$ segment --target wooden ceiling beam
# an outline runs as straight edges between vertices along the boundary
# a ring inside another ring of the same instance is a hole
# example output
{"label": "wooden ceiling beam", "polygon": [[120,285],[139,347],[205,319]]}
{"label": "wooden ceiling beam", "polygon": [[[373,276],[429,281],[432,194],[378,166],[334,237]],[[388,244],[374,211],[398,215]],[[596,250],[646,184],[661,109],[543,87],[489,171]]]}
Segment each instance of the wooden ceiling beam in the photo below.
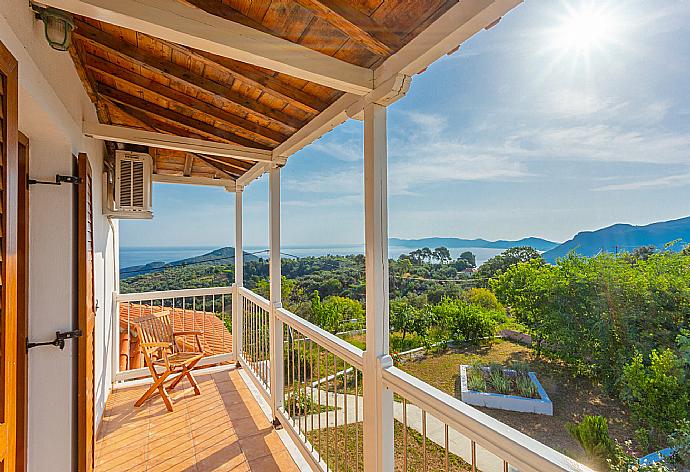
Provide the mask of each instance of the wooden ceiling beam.
{"label": "wooden ceiling beam", "polygon": [[199,154],[221,156],[251,162],[272,162],[272,152],[258,149],[217,142],[141,130],[120,126],[107,125],[93,122],[83,122],[83,135],[93,138],[123,143],[137,144],[147,146],[195,153]]}
{"label": "wooden ceiling beam", "polygon": [[85,65],[84,59],[85,54],[81,45],[77,42],[73,42],[70,46],[68,51],[73,62],[78,75],[87,94],[95,107],[99,121],[106,124],[110,124],[111,122],[109,111],[106,105],[102,103],[96,89],[95,81],[89,69]]}
{"label": "wooden ceiling beam", "polygon": [[151,92],[165,99],[193,110],[198,111],[218,121],[277,143],[284,141],[289,136],[262,126],[233,114],[197,98],[166,86],[160,83],[96,56],[88,54],[85,61],[87,68],[101,74]]}
{"label": "wooden ceiling beam", "polygon": [[244,63],[203,51],[186,48],[178,45],[177,47],[186,50],[191,55],[201,61],[225,71],[238,80],[267,94],[286,101],[292,105],[311,113],[317,113],[327,108],[328,104],[317,97],[289,85],[272,75],[272,72],[267,73],[256,69],[252,66]]}
{"label": "wooden ceiling beam", "polygon": [[222,166],[236,171],[241,174],[247,171],[251,168],[251,165],[246,166],[242,166],[235,163],[228,162],[221,158],[213,156],[198,156]]}
{"label": "wooden ceiling beam", "polygon": [[195,154],[195,158],[201,161],[206,165],[212,168],[219,173],[230,178],[236,179],[238,177],[242,175],[242,172],[235,172],[229,171],[220,167],[217,163],[207,157],[200,156]]}
{"label": "wooden ceiling beam", "polygon": [[[237,175],[233,175],[222,169],[202,156],[195,154],[187,154],[192,156],[192,160],[197,159],[195,160],[200,161],[205,165],[209,167],[214,171],[215,175],[221,178],[230,179],[236,179]],[[192,171],[190,169],[190,174]]]}
{"label": "wooden ceiling beam", "polygon": [[187,153],[185,157],[185,161],[183,171],[183,175],[186,177],[190,177],[192,172],[192,168],[194,163],[194,155]]}
{"label": "wooden ceiling beam", "polygon": [[191,131],[185,127],[161,120],[156,117],[150,115],[139,110],[120,103],[110,102],[121,111],[138,122],[145,124],[145,129],[149,131],[160,132],[182,137],[203,140],[207,140],[206,136]]}
{"label": "wooden ceiling beam", "polygon": [[103,84],[99,82],[98,87],[99,93],[115,102],[123,104],[147,114],[156,116],[193,129],[200,133],[235,144],[247,147],[259,149],[270,149],[268,147],[230,132],[218,128],[207,123],[158,105]]}
{"label": "wooden ceiling beam", "polygon": [[154,73],[159,73],[172,80],[179,81],[208,93],[238,108],[244,113],[253,113],[278,124],[295,130],[303,126],[304,122],[292,116],[270,107],[233,90],[228,86],[215,82],[184,67],[169,61],[163,60],[149,53],[107,33],[87,23],[76,20],[77,28],[72,32],[75,36],[105,51],[118,56],[125,60],[145,68]]}
{"label": "wooden ceiling beam", "polygon": [[200,9],[181,2],[165,0],[41,0],[44,4],[80,15],[144,33],[151,36],[252,64],[357,95],[365,95],[373,89],[373,75],[371,69],[355,65],[246,25],[210,14]]}
{"label": "wooden ceiling beam", "polygon": [[341,1],[335,0],[296,0],[300,5],[314,13],[318,17],[337,28],[350,37],[363,45],[370,51],[377,55],[385,57],[401,46],[401,41],[397,36],[365,14]]}

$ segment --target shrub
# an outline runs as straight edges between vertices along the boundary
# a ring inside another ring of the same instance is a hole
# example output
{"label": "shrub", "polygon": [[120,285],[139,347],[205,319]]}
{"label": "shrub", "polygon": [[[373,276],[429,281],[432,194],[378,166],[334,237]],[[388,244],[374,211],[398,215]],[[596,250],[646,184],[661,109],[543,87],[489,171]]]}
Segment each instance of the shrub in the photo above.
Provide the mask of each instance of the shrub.
{"label": "shrub", "polygon": [[451,339],[470,341],[475,341],[481,338],[491,336],[495,333],[497,324],[491,316],[491,312],[483,308],[476,305],[471,305],[464,301],[455,299],[450,299],[446,298],[439,304],[432,307],[430,311],[433,319],[446,337],[446,339]]}
{"label": "shrub", "polygon": [[616,445],[609,435],[607,419],[601,416],[590,416],[586,415],[580,423],[566,423],[565,427],[571,435],[583,448],[589,459],[601,466],[606,466],[609,460],[614,460],[616,456]]}
{"label": "shrub", "polygon": [[488,310],[497,310],[499,311],[504,309],[494,293],[488,289],[484,288],[472,288],[464,293],[464,299],[468,301],[471,304],[477,305]]}
{"label": "shrub", "polygon": [[673,432],[679,422],[687,419],[689,406],[688,393],[684,384],[684,374],[681,362],[670,349],[659,352],[653,350],[649,357],[650,363],[647,367],[644,363],[642,355],[638,354],[623,368],[622,383],[622,397],[630,407],[633,421],[639,426],[638,432],[639,440],[643,445],[658,446]]}
{"label": "shrub", "polygon": [[323,411],[327,411],[325,406],[320,405],[302,391],[301,391],[291,393],[288,398],[284,407],[291,415],[300,416],[319,413]]}
{"label": "shrub", "polygon": [[326,330],[334,333],[339,331],[344,322],[348,322],[354,320],[355,325],[350,327],[355,329],[363,324],[364,318],[364,309],[361,303],[346,297],[335,296],[331,296],[322,301],[317,290],[312,296],[311,305],[311,309],[314,323]]}
{"label": "shrub", "polygon": [[669,441],[670,445],[674,448],[674,454],[673,459],[682,466],[690,466],[690,421],[684,420],[679,423],[677,430],[670,436]]}

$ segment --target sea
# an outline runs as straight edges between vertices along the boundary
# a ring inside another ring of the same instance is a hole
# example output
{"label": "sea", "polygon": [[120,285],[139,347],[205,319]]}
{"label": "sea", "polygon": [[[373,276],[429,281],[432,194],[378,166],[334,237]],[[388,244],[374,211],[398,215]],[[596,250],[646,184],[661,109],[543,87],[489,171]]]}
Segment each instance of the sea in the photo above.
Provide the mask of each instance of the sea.
{"label": "sea", "polygon": [[[120,267],[124,268],[142,265],[152,262],[171,262],[205,254],[219,248],[214,246],[196,246],[192,247],[120,247]],[[355,245],[351,246],[282,246],[283,257],[302,257],[332,255],[364,254],[364,245]],[[477,265],[480,265],[492,257],[501,253],[505,249],[481,248],[466,247],[468,248],[449,248],[452,257],[457,258],[462,252],[469,251],[475,254]],[[406,254],[415,249],[401,246],[389,246],[389,258],[396,259],[402,254]],[[267,247],[245,247],[245,252],[254,253],[258,257],[267,257]]]}

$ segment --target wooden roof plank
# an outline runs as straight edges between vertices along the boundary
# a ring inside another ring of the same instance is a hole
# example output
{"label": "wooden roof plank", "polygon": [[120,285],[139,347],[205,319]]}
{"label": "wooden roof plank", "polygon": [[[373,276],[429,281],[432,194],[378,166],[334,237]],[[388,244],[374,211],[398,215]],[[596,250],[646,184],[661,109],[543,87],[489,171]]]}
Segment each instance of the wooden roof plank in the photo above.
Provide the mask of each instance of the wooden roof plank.
{"label": "wooden roof plank", "polygon": [[87,67],[114,78],[145,89],[166,99],[203,113],[215,119],[270,140],[277,143],[284,141],[288,137],[281,133],[259,125],[224,110],[197,98],[181,92],[119,66],[92,55],[87,55],[86,62]]}
{"label": "wooden roof plank", "polygon": [[42,0],[46,5],[145,33],[158,38],[274,70],[359,95],[364,95],[373,89],[373,75],[370,69],[343,61],[306,47],[242,24],[216,16],[184,3],[167,0],[104,0]]}
{"label": "wooden roof plank", "polygon": [[98,87],[99,93],[118,103],[124,104],[148,114],[152,114],[183,125],[234,144],[259,149],[269,149],[268,147],[213,126],[205,122],[200,121],[152,103],[124,92],[112,88],[100,83]]}
{"label": "wooden roof plank", "polygon": [[196,55],[212,65],[223,68],[230,72],[236,79],[246,83],[251,86],[257,88],[270,95],[275,96],[295,105],[317,113],[324,110],[328,105],[325,101],[300,89],[292,87],[274,76],[260,71],[254,67],[231,59],[219,56],[203,51],[193,51]]}
{"label": "wooden roof plank", "polygon": [[157,72],[171,79],[180,81],[214,95],[239,107],[246,113],[251,113],[259,115],[293,129],[298,129],[305,123],[280,111],[266,106],[236,92],[226,86],[210,80],[193,72],[186,68],[168,61],[160,59],[132,45],[125,43],[110,35],[86,23],[76,20],[78,28],[74,30],[74,35],[98,47],[105,48],[108,52],[124,58],[150,70]]}
{"label": "wooden roof plank", "polygon": [[355,40],[360,42],[373,53],[382,56],[386,56],[401,47],[400,39],[388,30],[377,23],[370,17],[355,8],[340,1],[332,0],[296,0],[299,4],[310,10],[317,16],[339,29]]}

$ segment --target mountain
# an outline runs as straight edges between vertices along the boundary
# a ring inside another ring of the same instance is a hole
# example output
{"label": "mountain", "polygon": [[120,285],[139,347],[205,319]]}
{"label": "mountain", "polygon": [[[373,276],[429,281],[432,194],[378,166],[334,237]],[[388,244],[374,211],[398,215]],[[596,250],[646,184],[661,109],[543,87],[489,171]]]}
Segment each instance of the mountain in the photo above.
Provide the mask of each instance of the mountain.
{"label": "mountain", "polygon": [[516,241],[503,240],[493,241],[489,241],[482,239],[468,239],[452,238],[430,237],[432,238],[414,239],[406,239],[390,238],[388,243],[392,246],[406,247],[413,249],[428,247],[432,249],[438,247],[443,246],[449,248],[482,248],[509,249],[513,247],[525,246],[529,246],[539,251],[548,251],[558,246],[558,243],[535,237],[524,238]]}
{"label": "mountain", "polygon": [[547,262],[554,263],[556,259],[566,256],[572,249],[578,254],[586,256],[594,256],[600,252],[631,251],[638,247],[651,245],[662,249],[665,244],[680,239],[681,243],[674,245],[671,249],[680,251],[690,240],[690,217],[680,219],[654,223],[642,226],[636,226],[628,224],[617,224],[594,231],[579,232],[574,238],[544,253],[543,256]]}
{"label": "mountain", "polygon": [[[140,275],[167,268],[195,264],[200,264],[204,263],[214,265],[225,265],[234,264],[234,257],[235,249],[232,247],[224,247],[202,255],[175,261],[167,263],[158,261],[136,266],[121,268],[120,275],[124,277],[130,277]],[[255,261],[259,259],[257,256],[244,252],[244,261]]]}

